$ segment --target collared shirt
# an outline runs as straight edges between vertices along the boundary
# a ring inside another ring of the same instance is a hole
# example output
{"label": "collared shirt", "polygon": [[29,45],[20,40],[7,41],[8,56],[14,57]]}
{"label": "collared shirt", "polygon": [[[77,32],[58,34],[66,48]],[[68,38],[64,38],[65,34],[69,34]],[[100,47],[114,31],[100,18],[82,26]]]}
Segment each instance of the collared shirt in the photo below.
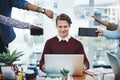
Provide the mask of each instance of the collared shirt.
{"label": "collared shirt", "polygon": [[6,17],[2,15],[0,15],[0,23],[10,26],[12,26],[17,28],[26,29],[30,29],[32,25],[28,23],[22,22],[18,20],[12,18]]}
{"label": "collared shirt", "polygon": [[[17,7],[18,8],[27,10],[28,3],[29,4],[31,4],[24,0],[0,0],[0,14],[6,16],[7,17],[11,17],[12,6],[13,7]],[[0,34],[2,37],[2,39],[5,45],[7,45],[12,41],[14,40],[16,36],[14,31],[13,28],[14,27],[10,27],[6,25],[0,23]]]}
{"label": "collared shirt", "polygon": [[63,41],[67,41],[68,42],[71,37],[70,35],[69,35],[64,38],[61,38],[58,34],[57,37],[59,40],[59,42],[63,40]]}
{"label": "collared shirt", "polygon": [[120,39],[120,27],[118,27],[117,30],[113,31],[111,31],[107,30],[103,31],[103,36],[104,36],[109,39]]}

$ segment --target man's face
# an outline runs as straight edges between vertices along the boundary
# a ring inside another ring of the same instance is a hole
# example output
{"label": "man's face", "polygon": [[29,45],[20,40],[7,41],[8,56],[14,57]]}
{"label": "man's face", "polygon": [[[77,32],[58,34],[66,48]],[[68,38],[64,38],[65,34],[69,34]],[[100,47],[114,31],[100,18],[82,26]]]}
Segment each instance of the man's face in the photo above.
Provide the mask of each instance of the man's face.
{"label": "man's face", "polygon": [[63,38],[66,38],[64,37],[68,36],[69,32],[69,29],[70,27],[67,21],[65,20],[58,20],[57,23],[57,27],[59,35]]}

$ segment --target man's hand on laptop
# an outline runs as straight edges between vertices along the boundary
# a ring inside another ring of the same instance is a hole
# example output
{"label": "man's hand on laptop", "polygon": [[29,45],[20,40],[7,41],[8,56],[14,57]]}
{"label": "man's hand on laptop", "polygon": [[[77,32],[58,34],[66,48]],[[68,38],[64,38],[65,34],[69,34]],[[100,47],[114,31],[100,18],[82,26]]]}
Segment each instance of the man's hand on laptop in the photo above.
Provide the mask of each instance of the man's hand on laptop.
{"label": "man's hand on laptop", "polygon": [[45,67],[45,63],[43,66],[42,64],[42,71],[45,72],[46,71]]}

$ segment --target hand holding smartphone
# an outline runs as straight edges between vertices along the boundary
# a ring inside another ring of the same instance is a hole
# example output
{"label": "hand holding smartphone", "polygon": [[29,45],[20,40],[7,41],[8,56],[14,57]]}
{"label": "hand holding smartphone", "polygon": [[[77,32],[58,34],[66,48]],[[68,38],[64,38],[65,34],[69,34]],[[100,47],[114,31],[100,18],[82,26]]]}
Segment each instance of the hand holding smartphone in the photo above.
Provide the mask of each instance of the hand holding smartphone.
{"label": "hand holding smartphone", "polygon": [[97,28],[79,28],[78,33],[79,36],[84,36],[93,37],[97,37],[98,35],[97,31],[96,33]]}
{"label": "hand holding smartphone", "polygon": [[30,30],[30,34],[35,36],[36,35],[43,35],[43,29],[41,28],[31,28]]}

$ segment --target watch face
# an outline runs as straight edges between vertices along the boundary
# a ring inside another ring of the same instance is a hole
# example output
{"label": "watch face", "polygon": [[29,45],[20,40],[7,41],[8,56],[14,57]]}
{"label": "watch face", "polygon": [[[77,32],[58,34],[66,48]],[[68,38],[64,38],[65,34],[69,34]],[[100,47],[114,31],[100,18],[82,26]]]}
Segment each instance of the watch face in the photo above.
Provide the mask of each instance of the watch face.
{"label": "watch face", "polygon": [[45,13],[45,8],[44,10],[43,8],[41,13]]}

